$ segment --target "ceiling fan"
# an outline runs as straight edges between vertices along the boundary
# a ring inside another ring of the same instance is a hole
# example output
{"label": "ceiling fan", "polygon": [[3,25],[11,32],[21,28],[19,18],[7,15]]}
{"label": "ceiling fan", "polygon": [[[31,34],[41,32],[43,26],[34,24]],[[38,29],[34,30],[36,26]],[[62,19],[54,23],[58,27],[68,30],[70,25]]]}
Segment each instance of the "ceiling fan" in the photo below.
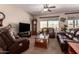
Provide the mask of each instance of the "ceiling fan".
{"label": "ceiling fan", "polygon": [[49,4],[45,4],[43,8],[43,11],[53,12],[52,11],[51,9],[53,8],[56,8],[56,6],[49,6]]}

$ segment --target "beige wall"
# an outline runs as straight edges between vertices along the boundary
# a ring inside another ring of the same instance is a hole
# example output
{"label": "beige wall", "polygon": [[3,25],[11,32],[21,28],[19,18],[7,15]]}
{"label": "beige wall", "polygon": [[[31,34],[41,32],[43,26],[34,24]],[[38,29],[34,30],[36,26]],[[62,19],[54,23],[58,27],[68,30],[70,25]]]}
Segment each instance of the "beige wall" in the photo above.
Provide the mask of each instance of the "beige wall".
{"label": "beige wall", "polygon": [[8,24],[12,24],[12,26],[13,26],[15,31],[18,32],[19,22],[30,23],[32,18],[32,16],[28,13],[22,9],[18,7],[17,7],[14,5],[0,5],[0,11],[4,13],[6,16],[6,17],[3,22],[3,26],[7,26]]}

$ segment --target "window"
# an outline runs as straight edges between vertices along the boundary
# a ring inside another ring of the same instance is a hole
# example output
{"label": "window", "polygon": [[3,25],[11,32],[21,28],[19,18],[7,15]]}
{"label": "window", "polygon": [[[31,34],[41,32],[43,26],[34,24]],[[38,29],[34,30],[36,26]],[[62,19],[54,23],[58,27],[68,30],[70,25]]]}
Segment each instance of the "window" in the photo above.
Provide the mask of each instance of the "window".
{"label": "window", "polygon": [[68,20],[68,27],[69,29],[74,28],[79,28],[79,20],[74,18],[75,19]]}
{"label": "window", "polygon": [[43,28],[51,28],[58,29],[59,27],[59,20],[50,20],[46,21],[40,21],[40,30]]}
{"label": "window", "polygon": [[75,28],[79,28],[79,20],[77,18],[75,21]]}
{"label": "window", "polygon": [[74,24],[73,26],[73,20],[68,20],[68,27],[69,29],[73,28]]}
{"label": "window", "polygon": [[40,29],[45,28],[47,28],[47,21],[40,21]]}
{"label": "window", "polygon": [[51,21],[53,20],[49,21],[48,22],[48,28],[52,28],[56,29],[59,28],[59,21],[55,20],[57,21]]}
{"label": "window", "polygon": [[77,22],[77,27],[79,27],[79,20],[77,20],[78,24]]}

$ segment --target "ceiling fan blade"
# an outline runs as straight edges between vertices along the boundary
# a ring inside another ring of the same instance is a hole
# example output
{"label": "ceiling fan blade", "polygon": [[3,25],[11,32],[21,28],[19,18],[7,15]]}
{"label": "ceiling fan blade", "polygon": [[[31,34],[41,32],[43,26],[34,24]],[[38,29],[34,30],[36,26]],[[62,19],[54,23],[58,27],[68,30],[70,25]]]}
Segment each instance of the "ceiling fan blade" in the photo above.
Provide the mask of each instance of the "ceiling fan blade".
{"label": "ceiling fan blade", "polygon": [[49,12],[52,12],[52,10],[48,9]]}
{"label": "ceiling fan blade", "polygon": [[56,6],[49,6],[48,4],[44,4],[43,12],[44,11],[52,12],[51,8],[56,8]]}
{"label": "ceiling fan blade", "polygon": [[56,6],[51,6],[48,8],[56,8]]}

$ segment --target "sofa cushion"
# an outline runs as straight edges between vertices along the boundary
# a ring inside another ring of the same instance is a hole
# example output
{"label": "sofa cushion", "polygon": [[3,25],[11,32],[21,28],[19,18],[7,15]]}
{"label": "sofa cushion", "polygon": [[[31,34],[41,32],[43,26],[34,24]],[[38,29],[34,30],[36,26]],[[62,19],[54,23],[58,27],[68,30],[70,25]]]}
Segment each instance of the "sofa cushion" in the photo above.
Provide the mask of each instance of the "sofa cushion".
{"label": "sofa cushion", "polygon": [[70,30],[72,31],[70,32],[74,34],[74,30]]}
{"label": "sofa cushion", "polygon": [[2,29],[8,32],[8,35],[9,33],[11,37],[15,40],[16,39],[15,36],[14,32],[11,25],[10,24],[4,28]]}
{"label": "sofa cushion", "polygon": [[66,32],[66,36],[71,40],[73,40],[74,34],[69,32]]}
{"label": "sofa cushion", "polygon": [[66,36],[70,37],[68,38],[73,38],[73,36],[67,33],[66,32]]}
{"label": "sofa cushion", "polygon": [[1,35],[2,36],[4,41],[7,45],[8,46],[12,45],[14,43],[13,39],[10,34],[8,30],[7,29],[3,29],[5,30],[2,30]]}
{"label": "sofa cushion", "polygon": [[15,38],[14,32],[11,25],[9,23],[9,25],[4,28],[4,29],[8,31],[8,32],[14,40]]}
{"label": "sofa cushion", "polygon": [[60,42],[64,44],[65,43],[64,40],[61,35],[58,35],[59,37]]}

